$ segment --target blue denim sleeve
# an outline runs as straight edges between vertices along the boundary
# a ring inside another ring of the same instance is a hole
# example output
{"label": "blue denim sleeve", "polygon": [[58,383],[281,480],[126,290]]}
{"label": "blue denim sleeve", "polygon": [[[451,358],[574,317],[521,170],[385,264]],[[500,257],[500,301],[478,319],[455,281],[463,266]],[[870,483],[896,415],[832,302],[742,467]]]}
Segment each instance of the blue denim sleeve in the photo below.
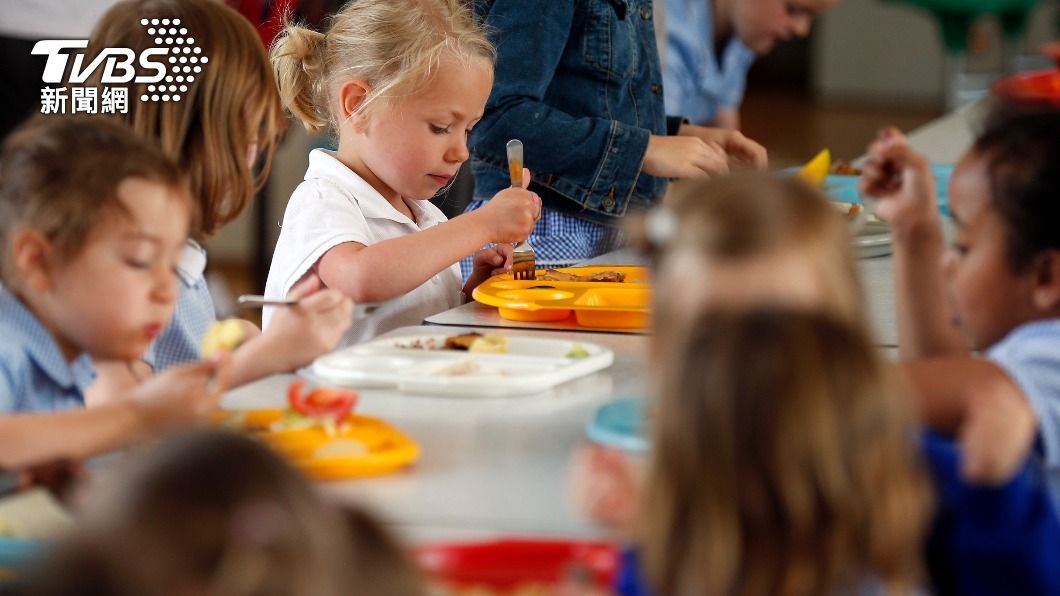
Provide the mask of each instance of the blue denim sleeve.
{"label": "blue denim sleeve", "polygon": [[527,2],[523,0],[495,0],[485,16],[485,25],[497,45],[497,60],[494,86],[482,120],[473,130],[471,142],[476,158],[503,167],[506,141],[515,138],[522,140],[525,148],[526,164],[533,172],[535,182],[591,208],[598,208],[607,196],[620,205],[634,192],[650,134],[649,130],[608,118],[605,103],[601,101],[597,116],[575,116],[550,103],[546,95],[560,65],[565,46],[583,41],[575,31],[575,17],[581,3],[565,1]]}

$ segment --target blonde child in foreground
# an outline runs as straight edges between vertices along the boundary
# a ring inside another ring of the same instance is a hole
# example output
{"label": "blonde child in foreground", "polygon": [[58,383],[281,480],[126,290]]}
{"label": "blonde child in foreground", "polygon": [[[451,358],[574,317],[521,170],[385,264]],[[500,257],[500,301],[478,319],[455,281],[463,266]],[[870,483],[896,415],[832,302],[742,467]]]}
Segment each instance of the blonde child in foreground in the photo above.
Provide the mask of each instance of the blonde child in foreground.
{"label": "blonde child in foreground", "polygon": [[[425,317],[460,304],[486,277],[510,268],[512,243],[526,238],[541,210],[538,197],[522,188],[500,191],[483,211],[449,220],[426,200],[446,188],[468,156],[467,135],[480,118],[492,84],[494,51],[463,2],[456,0],[358,0],[333,16],[326,35],[290,24],[271,50],[283,103],[311,132],[330,130],[338,137],[338,151],[313,150],[304,181],[294,192],[285,213],[265,292],[270,299],[287,296],[299,281],[311,275],[359,302],[394,301],[349,331],[343,341],[349,344],[402,325],[417,325]],[[461,289],[458,261],[474,253],[474,271]],[[263,318],[266,330],[275,323],[275,311],[267,308]],[[474,252],[487,243],[500,243],[490,249]]]}
{"label": "blonde child in foreground", "polygon": [[905,402],[887,383],[886,369],[868,338],[854,326],[808,310],[741,310],[711,312],[689,323],[678,336],[669,338],[675,355],[662,372],[652,429],[652,449],[636,534],[639,552],[626,558],[621,594],[825,596],[914,593],[923,584],[921,552],[931,513],[930,483],[920,463]]}
{"label": "blonde child in foreground", "polygon": [[375,518],[358,509],[343,511],[322,500],[307,480],[259,442],[233,434],[213,431],[190,434],[162,445],[90,492],[81,530],[33,569],[10,594],[24,596],[57,596],[69,594],[245,596],[285,595],[290,596],[419,596],[426,594],[419,576],[399,546]]}
{"label": "blonde child in foreground", "polygon": [[94,376],[92,358],[131,360],[139,358],[170,319],[176,297],[175,265],[187,234],[192,206],[178,171],[162,154],[116,124],[70,117],[29,121],[5,140],[0,164],[0,337],[0,469],[17,469],[63,459],[79,459],[154,435],[169,427],[199,422],[213,410],[223,385],[206,386],[219,370],[216,360],[174,369],[122,395],[126,398],[102,407],[84,410],[84,393]]}
{"label": "blonde child in foreground", "polygon": [[[173,319],[153,344],[145,360],[156,371],[202,358],[200,348],[207,329],[217,319],[204,275],[207,259],[201,244],[244,211],[269,174],[273,156],[286,125],[267,55],[252,24],[224,3],[211,0],[125,0],[108,9],[94,29],[87,54],[89,59],[106,48],[123,47],[140,53],[152,46],[154,36],[148,36],[140,19],[178,19],[208,61],[176,71],[186,89],[179,101],[159,102],[130,101],[128,113],[116,115],[143,138],[157,145],[186,173],[199,216],[177,266],[179,278],[177,305]],[[336,291],[317,291],[320,282],[310,279],[293,290],[292,295],[302,299],[298,305],[282,309],[267,333],[262,334],[251,322],[244,322],[245,340],[232,354],[232,385],[240,385],[270,374],[293,371],[333,348],[350,322],[351,302]],[[105,394],[132,382],[123,363],[108,365],[93,394]],[[136,97],[148,92],[141,83],[129,93]],[[263,164],[255,175],[255,163]],[[138,369],[139,377],[150,371]]]}
{"label": "blonde child in foreground", "polygon": [[926,424],[943,432],[960,435],[969,455],[965,472],[971,478],[988,478],[1022,460],[1036,433],[1035,460],[1045,472],[1054,498],[1060,502],[1060,157],[1060,112],[996,105],[983,130],[955,168],[948,197],[956,234],[948,250],[944,244],[931,170],[925,158],[911,149],[898,131],[886,129],[871,147],[862,178],[862,191],[880,199],[874,209],[893,229],[901,357],[920,415]]}
{"label": "blonde child in foreground", "polygon": [[[654,328],[651,365],[652,371],[670,361],[669,338],[682,332],[690,318],[707,308],[730,308],[774,305],[824,310],[847,322],[860,325],[865,318],[864,299],[846,226],[818,193],[792,181],[778,181],[751,176],[735,176],[708,183],[677,183],[670,196],[670,207],[654,212],[631,228],[630,238],[649,256],[654,272]],[[590,446],[575,463],[575,483],[576,497],[592,518],[626,527],[638,508],[636,500],[637,467],[616,451]]]}

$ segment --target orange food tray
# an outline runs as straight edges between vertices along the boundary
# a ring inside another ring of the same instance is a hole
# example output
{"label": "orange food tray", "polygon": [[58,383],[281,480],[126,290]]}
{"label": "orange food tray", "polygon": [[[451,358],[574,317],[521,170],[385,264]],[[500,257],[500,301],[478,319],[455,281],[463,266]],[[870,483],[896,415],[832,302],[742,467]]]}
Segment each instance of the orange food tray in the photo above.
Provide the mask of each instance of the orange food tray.
{"label": "orange food tray", "polygon": [[[382,475],[399,470],[415,462],[419,456],[420,449],[418,444],[384,421],[372,417],[351,415],[344,424],[348,427],[331,436],[321,427],[304,429],[275,431],[268,428],[283,416],[284,411],[279,409],[264,409],[239,412],[224,412],[219,419],[261,440],[283,455],[297,467],[314,478],[325,480]],[[352,440],[364,446],[364,453],[320,456],[317,451],[339,440]]]}
{"label": "orange food tray", "polygon": [[592,266],[556,269],[561,272],[585,276],[606,271],[615,271],[627,274],[624,283],[603,282],[515,280],[510,273],[495,276],[479,285],[473,292],[473,298],[483,304],[498,307],[500,316],[507,320],[536,322],[565,320],[573,313],[578,324],[585,327],[633,329],[648,327],[651,295],[647,268],[634,266]]}

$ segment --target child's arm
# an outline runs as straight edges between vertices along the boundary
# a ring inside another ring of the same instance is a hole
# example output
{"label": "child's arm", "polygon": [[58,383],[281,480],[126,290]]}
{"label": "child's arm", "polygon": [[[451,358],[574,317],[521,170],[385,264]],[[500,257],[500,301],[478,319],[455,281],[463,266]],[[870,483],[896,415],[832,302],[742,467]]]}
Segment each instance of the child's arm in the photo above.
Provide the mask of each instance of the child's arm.
{"label": "child's arm", "polygon": [[257,334],[232,352],[232,363],[231,386],[239,386],[272,374],[292,371],[311,362],[315,358],[333,349],[352,322],[353,302],[336,289],[321,289],[321,280],[311,273],[308,278],[296,284],[288,296],[300,299],[298,304],[278,308],[265,332]]}
{"label": "child's arm", "polygon": [[[435,275],[489,243],[509,243],[524,240],[528,237],[540,212],[540,200],[535,194],[523,189],[508,188],[500,192],[483,207],[422,231],[366,246],[355,242],[340,244],[327,251],[318,262],[317,271],[322,281],[330,288],[339,290],[357,302],[381,302],[406,293],[425,283]],[[524,185],[530,181],[526,175]]]}
{"label": "child's arm", "polygon": [[961,471],[965,480],[977,484],[995,485],[1006,482],[1026,460],[1036,435],[1038,424],[1037,418],[1025,395],[1004,369],[989,360],[967,356],[932,359],[901,364],[914,405],[921,421],[927,426],[957,438],[964,452]]}
{"label": "child's arm", "polygon": [[969,353],[967,345],[953,324],[944,296],[944,282],[941,270],[942,257],[945,248],[933,179],[927,160],[908,146],[903,136],[896,129],[885,129],[870,147],[869,156],[864,165],[860,188],[862,193],[880,200],[873,208],[879,217],[890,224],[895,245],[894,262],[900,355],[905,359],[963,354]]}
{"label": "child's arm", "polygon": [[[206,361],[171,369],[132,389],[129,395],[97,407],[51,413],[16,414],[0,416],[0,469],[13,470],[59,460],[77,460],[125,446],[159,433],[166,429],[192,424],[206,419],[214,410],[225,386],[227,366],[216,361]],[[210,380],[217,378],[217,383],[209,388]]]}

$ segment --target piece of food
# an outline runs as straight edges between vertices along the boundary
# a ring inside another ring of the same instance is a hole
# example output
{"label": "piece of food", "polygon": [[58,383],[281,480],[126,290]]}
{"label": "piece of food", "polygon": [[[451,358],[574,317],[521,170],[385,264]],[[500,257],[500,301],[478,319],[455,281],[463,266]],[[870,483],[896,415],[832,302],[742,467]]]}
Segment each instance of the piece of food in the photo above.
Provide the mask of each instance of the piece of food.
{"label": "piece of food", "polygon": [[327,387],[318,387],[306,393],[303,392],[304,381],[294,380],[288,388],[288,406],[282,418],[272,424],[268,430],[276,432],[302,430],[319,427],[324,429],[329,436],[334,436],[342,429],[358,400],[358,394],[351,390]]}
{"label": "piece of food", "polygon": [[863,205],[856,203],[848,203],[833,201],[829,202],[836,210],[842,214],[849,220],[854,220],[863,211]]}
{"label": "piece of food", "polygon": [[835,175],[856,176],[860,176],[862,172],[861,169],[849,163],[842,160],[836,160],[833,164],[830,170],[831,174]]}
{"label": "piece of food", "polygon": [[468,333],[447,337],[444,344],[444,349],[460,350],[467,351],[475,340],[483,337],[483,335],[475,332]]}
{"label": "piece of food", "polygon": [[230,352],[239,346],[244,341],[244,332],[243,323],[238,319],[228,319],[212,323],[202,341],[201,349],[202,357],[207,359],[220,352]]}
{"label": "piece of food", "polygon": [[552,269],[548,269],[543,272],[537,274],[536,280],[543,281],[563,281],[586,282],[604,282],[619,283],[625,280],[626,274],[622,272],[607,270],[585,275],[578,275]]}
{"label": "piece of food", "polygon": [[572,343],[570,349],[566,355],[567,358],[576,359],[586,358],[590,356],[590,354],[581,344],[577,343]]}
{"label": "piece of food", "polygon": [[327,387],[318,387],[303,395],[303,381],[297,380],[292,382],[288,390],[288,400],[290,409],[305,417],[331,420],[337,424],[341,424],[351,413],[359,398],[358,394],[352,390]]}
{"label": "piece of food", "polygon": [[486,353],[508,353],[510,349],[508,338],[506,336],[493,334],[487,334],[472,341],[468,349],[469,352]]}
{"label": "piece of food", "polygon": [[808,184],[816,188],[821,188],[829,172],[831,161],[830,150],[824,149],[808,162],[797,172],[796,176]]}

